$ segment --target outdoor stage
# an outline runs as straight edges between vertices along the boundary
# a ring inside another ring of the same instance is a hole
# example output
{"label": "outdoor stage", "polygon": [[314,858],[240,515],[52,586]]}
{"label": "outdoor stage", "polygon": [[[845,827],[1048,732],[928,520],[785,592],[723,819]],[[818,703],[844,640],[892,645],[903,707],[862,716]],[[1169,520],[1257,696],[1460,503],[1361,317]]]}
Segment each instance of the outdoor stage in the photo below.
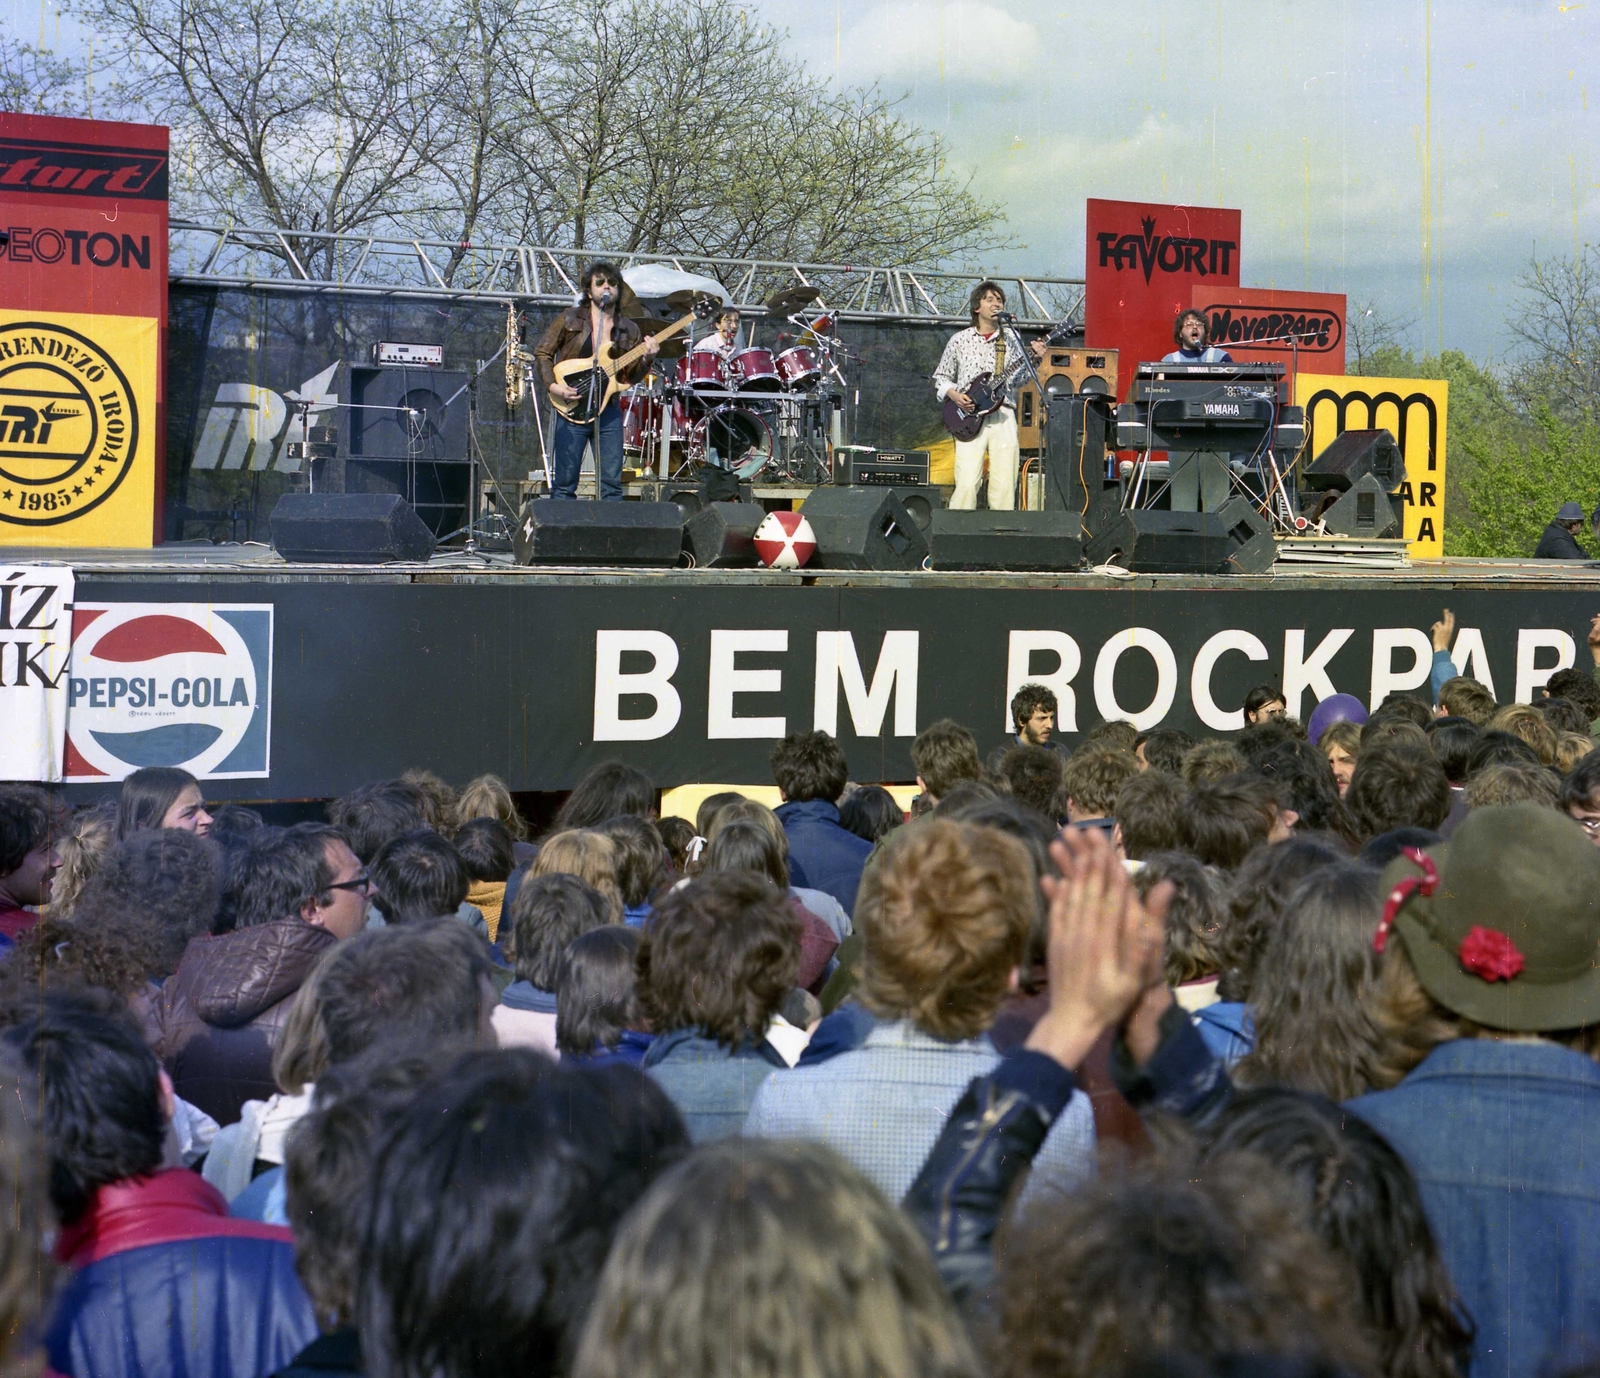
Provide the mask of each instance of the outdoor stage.
{"label": "outdoor stage", "polygon": [[[985,751],[1005,739],[1009,696],[1018,683],[1038,679],[1056,688],[1065,742],[1109,715],[1206,734],[1238,728],[1243,694],[1258,682],[1282,683],[1293,713],[1338,690],[1376,701],[1392,689],[1425,687],[1431,658],[1429,628],[1447,605],[1457,614],[1456,660],[1506,701],[1528,698],[1556,667],[1590,663],[1584,637],[1600,605],[1600,566],[1453,560],[1388,571],[1304,567],[1262,576],[1138,576],[531,568],[451,553],[421,565],[289,565],[264,546],[167,546],[151,551],[8,551],[16,563],[66,562],[77,576],[68,727],[147,765],[186,733],[222,730],[261,744],[256,756],[207,787],[213,798],[327,798],[363,781],[425,766],[456,782],[492,770],[517,790],[565,790],[595,761],[622,756],[667,786],[696,781],[766,782],[770,745],[785,732],[822,727],[837,734],[860,781],[911,781],[909,745],[916,732],[946,715],[971,726]],[[198,633],[221,617],[262,629],[254,639]],[[101,793],[69,749],[69,797]],[[131,625],[114,655],[95,649],[112,624]]]}

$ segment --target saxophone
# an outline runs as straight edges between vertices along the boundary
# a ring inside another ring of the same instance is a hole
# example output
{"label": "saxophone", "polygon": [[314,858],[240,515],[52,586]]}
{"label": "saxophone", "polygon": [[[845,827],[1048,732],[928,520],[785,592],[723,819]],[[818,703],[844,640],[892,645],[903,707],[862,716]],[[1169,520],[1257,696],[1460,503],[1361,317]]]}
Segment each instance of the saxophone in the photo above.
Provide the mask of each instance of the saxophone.
{"label": "saxophone", "polygon": [[523,318],[513,302],[508,302],[505,343],[506,407],[513,408],[526,397],[529,386],[529,371],[533,361],[532,352],[523,348],[522,341]]}

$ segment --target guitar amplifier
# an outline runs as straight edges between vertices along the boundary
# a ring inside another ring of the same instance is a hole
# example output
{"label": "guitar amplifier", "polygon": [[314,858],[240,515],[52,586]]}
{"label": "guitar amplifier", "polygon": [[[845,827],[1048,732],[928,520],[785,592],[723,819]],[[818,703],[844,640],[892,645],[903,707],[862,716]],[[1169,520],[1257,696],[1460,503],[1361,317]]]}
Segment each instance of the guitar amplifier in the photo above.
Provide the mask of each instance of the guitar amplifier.
{"label": "guitar amplifier", "polygon": [[[1070,395],[1094,394],[1115,398],[1118,385],[1118,351],[1114,349],[1059,348],[1051,346],[1037,365],[1040,381],[1052,399]],[[1040,448],[1044,419],[1039,390],[1031,382],[1018,389],[1017,406],[1019,445],[1024,450]]]}
{"label": "guitar amplifier", "polygon": [[854,446],[834,448],[833,482],[837,486],[927,486],[929,482],[929,452],[925,450],[886,451]]}

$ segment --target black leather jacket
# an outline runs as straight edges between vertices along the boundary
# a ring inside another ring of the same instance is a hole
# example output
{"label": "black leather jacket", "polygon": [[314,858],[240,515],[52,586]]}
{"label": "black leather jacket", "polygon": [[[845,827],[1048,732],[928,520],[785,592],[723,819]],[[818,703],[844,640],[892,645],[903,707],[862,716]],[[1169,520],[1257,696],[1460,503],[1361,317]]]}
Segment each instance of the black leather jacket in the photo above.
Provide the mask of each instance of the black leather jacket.
{"label": "black leather jacket", "polygon": [[975,1078],[952,1111],[945,1127],[901,1204],[930,1247],[944,1284],[972,1330],[981,1334],[993,1322],[993,1239],[1014,1189],[1042,1146],[1054,1120],[1069,1103],[1075,1084],[1072,1074],[1044,1054],[1025,1050],[1007,1056],[991,1075]]}

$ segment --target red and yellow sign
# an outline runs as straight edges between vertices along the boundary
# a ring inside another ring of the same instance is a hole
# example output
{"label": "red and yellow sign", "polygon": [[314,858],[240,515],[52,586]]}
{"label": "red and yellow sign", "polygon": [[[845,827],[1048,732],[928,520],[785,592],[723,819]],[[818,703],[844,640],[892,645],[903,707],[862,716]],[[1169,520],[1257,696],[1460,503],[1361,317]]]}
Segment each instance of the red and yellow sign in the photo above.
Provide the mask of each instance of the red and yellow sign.
{"label": "red and yellow sign", "polygon": [[1442,559],[1446,457],[1448,384],[1445,380],[1309,374],[1301,372],[1295,380],[1295,403],[1305,408],[1308,459],[1315,459],[1336,436],[1347,430],[1388,429],[1395,437],[1406,463],[1407,479],[1401,490],[1406,502],[1404,532],[1413,559]]}
{"label": "red and yellow sign", "polygon": [[0,546],[149,546],[159,537],[164,463],[164,340],[167,318],[167,130],[161,127],[0,113],[0,227],[8,237],[0,252],[0,454]]}

